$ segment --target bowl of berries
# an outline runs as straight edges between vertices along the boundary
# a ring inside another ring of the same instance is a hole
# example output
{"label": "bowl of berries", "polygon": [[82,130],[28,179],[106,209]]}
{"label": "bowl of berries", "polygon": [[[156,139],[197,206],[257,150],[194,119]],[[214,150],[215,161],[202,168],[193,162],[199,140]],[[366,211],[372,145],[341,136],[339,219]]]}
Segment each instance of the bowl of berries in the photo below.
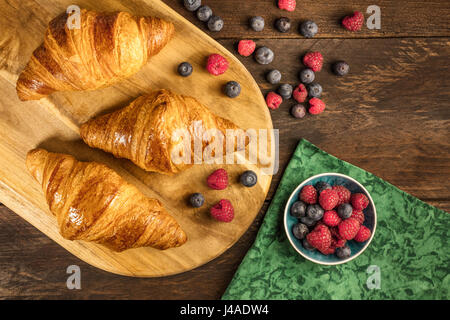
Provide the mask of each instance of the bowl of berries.
{"label": "bowl of berries", "polygon": [[301,183],[290,196],[285,209],[284,218],[284,225],[288,240],[296,251],[305,258],[313,262],[324,265],[335,265],[345,263],[358,257],[369,245],[375,233],[377,220],[375,205],[368,191],[356,180],[348,176],[337,173],[323,173],[309,178]]}

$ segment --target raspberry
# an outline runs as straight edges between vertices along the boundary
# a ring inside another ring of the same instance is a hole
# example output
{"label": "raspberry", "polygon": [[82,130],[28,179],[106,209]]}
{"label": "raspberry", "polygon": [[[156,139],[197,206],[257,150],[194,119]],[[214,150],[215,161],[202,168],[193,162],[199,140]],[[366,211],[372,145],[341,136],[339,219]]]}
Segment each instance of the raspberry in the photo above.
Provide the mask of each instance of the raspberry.
{"label": "raspberry", "polygon": [[350,201],[351,193],[348,189],[341,185],[336,185],[338,186],[333,186],[332,189],[336,191],[338,194],[339,199],[338,204],[339,205],[343,204],[344,203],[349,203]]}
{"label": "raspberry", "polygon": [[356,220],[362,225],[364,223],[365,219],[364,213],[362,211],[353,209],[351,217],[352,218]]}
{"label": "raspberry", "polygon": [[266,97],[266,102],[269,108],[274,110],[279,108],[283,100],[282,101],[282,97],[274,92],[269,92]]}
{"label": "raspberry", "polygon": [[303,57],[303,61],[304,65],[308,67],[314,71],[314,72],[318,72],[321,71],[323,64],[323,57],[321,53],[319,52],[309,52]]}
{"label": "raspberry", "polygon": [[307,185],[302,188],[299,198],[302,201],[308,204],[313,204],[317,203],[317,192],[315,188],[311,185]]}
{"label": "raspberry", "polygon": [[337,193],[337,192],[331,189],[326,189],[328,190],[323,190],[320,194],[319,199],[319,203],[325,211],[326,210],[331,210],[335,208],[339,200]]}
{"label": "raspberry", "polygon": [[359,210],[363,210],[368,206],[369,202],[368,198],[363,194],[361,193],[356,193],[351,195],[351,203],[354,209]]}
{"label": "raspberry", "polygon": [[215,171],[207,178],[207,183],[210,188],[217,190],[221,190],[225,189],[228,185],[228,175],[226,170],[223,169],[219,169]]}
{"label": "raspberry", "polygon": [[370,238],[371,234],[371,230],[364,226],[361,226],[359,230],[354,238],[354,240],[358,242],[362,242],[366,241]]}
{"label": "raspberry", "polygon": [[338,225],[339,231],[339,235],[344,239],[348,240],[352,240],[356,235],[360,227],[360,225],[358,221],[354,219],[350,218],[343,221]]}
{"label": "raspberry", "polygon": [[229,64],[227,60],[222,56],[218,54],[211,54],[208,58],[206,67],[209,73],[216,76],[220,75],[226,72],[229,66]]}
{"label": "raspberry", "polygon": [[335,248],[337,248],[330,245],[330,247],[326,249],[318,249],[322,254],[327,255],[334,254],[335,252]]}
{"label": "raspberry", "polygon": [[341,221],[341,219],[338,215],[336,211],[326,211],[323,216],[323,221],[327,226],[334,227],[338,225]]}
{"label": "raspberry", "polygon": [[215,219],[222,222],[230,222],[233,220],[234,216],[234,209],[230,201],[226,199],[222,199],[214,206],[210,209],[211,216]]}
{"label": "raspberry", "polygon": [[251,55],[255,50],[256,46],[256,44],[254,41],[250,40],[240,40],[238,46],[238,51],[240,55],[247,57]]}
{"label": "raspberry", "polygon": [[279,9],[280,9],[292,12],[293,11],[296,9],[296,0],[278,0],[278,5]]}
{"label": "raspberry", "polygon": [[342,20],[342,24],[347,30],[352,31],[360,31],[364,23],[364,16],[361,12],[357,11],[356,11],[352,14],[354,15],[347,16]]}
{"label": "raspberry", "polygon": [[337,239],[337,238],[332,237],[332,239],[330,247],[335,248],[340,248],[345,246],[346,242],[346,240],[341,238]]}
{"label": "raspberry", "polygon": [[330,247],[331,243],[331,234],[329,228],[322,224],[317,226],[316,226],[314,230],[307,235],[307,240],[310,245],[321,251],[325,251],[326,250]]}
{"label": "raspberry", "polygon": [[317,98],[313,98],[309,100],[309,102],[310,106],[308,110],[310,114],[317,115],[323,112],[324,111],[326,107],[325,103],[321,100]]}
{"label": "raspberry", "polygon": [[303,84],[299,84],[294,90],[293,93],[293,97],[297,102],[302,103],[305,101],[308,95],[308,92]]}

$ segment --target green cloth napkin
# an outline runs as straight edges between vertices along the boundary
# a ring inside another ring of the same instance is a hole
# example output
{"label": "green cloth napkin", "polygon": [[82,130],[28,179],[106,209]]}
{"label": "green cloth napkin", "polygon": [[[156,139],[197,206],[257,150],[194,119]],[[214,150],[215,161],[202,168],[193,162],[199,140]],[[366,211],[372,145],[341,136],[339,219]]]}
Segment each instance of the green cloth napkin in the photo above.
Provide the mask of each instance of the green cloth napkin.
{"label": "green cloth napkin", "polygon": [[[222,299],[359,299],[449,299],[450,278],[449,241],[450,215],[402,191],[372,174],[328,154],[305,140],[301,140],[285,172],[263,222],[254,244],[245,257],[225,293]],[[285,234],[283,223],[284,208],[291,193],[303,181],[311,176],[327,172],[335,172],[345,174],[352,177],[364,185],[371,195],[376,206],[378,219],[376,233],[369,247],[356,259],[345,264],[334,266],[325,266],[316,264],[305,259],[292,248]],[[376,278],[381,279],[377,287]]]}

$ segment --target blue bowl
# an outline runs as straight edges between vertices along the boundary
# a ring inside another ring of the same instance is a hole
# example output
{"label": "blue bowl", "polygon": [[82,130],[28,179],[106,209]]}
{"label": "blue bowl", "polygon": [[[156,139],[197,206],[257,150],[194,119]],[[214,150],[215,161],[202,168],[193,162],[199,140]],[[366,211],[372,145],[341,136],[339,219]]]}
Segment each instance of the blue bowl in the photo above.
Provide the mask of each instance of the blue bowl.
{"label": "blue bowl", "polygon": [[[375,233],[377,220],[376,215],[376,209],[373,201],[368,191],[356,180],[348,176],[337,173],[325,173],[313,176],[304,181],[294,190],[289,199],[285,208],[284,217],[284,224],[287,237],[292,246],[300,255],[313,262],[324,265],[336,265],[345,263],[354,259],[362,253],[369,245],[372,240]],[[298,200],[301,189],[306,185],[315,185],[318,181],[323,181],[333,185],[343,185],[353,193],[362,193],[366,195],[369,200],[369,204],[364,211],[365,218],[364,225],[371,230],[371,237],[365,242],[359,243],[355,241],[348,241],[347,243],[351,250],[351,256],[346,259],[340,259],[335,255],[322,255],[318,250],[310,251],[305,249],[300,240],[294,237],[292,230],[293,226],[298,223],[298,219],[290,215],[291,206]]]}

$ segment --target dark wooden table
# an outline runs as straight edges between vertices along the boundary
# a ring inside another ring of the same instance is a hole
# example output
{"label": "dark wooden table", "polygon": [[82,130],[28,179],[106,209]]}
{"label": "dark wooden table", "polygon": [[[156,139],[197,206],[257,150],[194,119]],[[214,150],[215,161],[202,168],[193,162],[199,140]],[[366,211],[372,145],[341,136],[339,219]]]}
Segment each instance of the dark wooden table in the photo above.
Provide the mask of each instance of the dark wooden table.
{"label": "dark wooden table", "polygon": [[[282,174],[299,139],[305,138],[331,154],[371,172],[419,198],[446,211],[450,211],[450,80],[450,2],[446,0],[422,1],[355,0],[343,1],[308,0],[298,1],[298,9],[292,13],[278,10],[275,0],[204,0],[225,22],[224,31],[210,35],[234,53],[236,41],[245,38],[254,39],[258,45],[266,45],[274,50],[276,58],[269,67],[260,66],[251,58],[240,58],[256,79],[264,93],[275,88],[264,80],[264,74],[271,68],[282,70],[284,83],[298,84],[297,73],[301,68],[300,57],[308,50],[321,51],[325,58],[324,70],[318,74],[318,80],[324,87],[324,99],[329,107],[322,115],[298,120],[289,116],[289,109],[293,102],[285,102],[277,111],[271,111],[274,127],[280,130],[280,170],[274,179],[266,202],[252,226],[234,246],[217,259],[192,271],[179,275],[155,279],[141,279],[118,276],[94,268],[73,256],[4,206],[0,206],[0,298],[41,299],[215,299],[220,298],[245,254],[252,244]],[[382,15],[381,31],[364,28],[360,33],[348,33],[339,26],[339,19],[354,10],[365,12],[367,7],[373,4],[379,5]],[[316,38],[309,40],[302,38],[297,31],[299,20],[312,19],[318,23],[321,31]],[[77,264],[81,269],[81,290],[67,290],[66,285],[66,267]],[[351,64],[351,74],[343,78],[336,78],[330,71],[330,63],[342,59]],[[274,19],[281,16],[289,16],[294,23],[290,33],[282,34],[273,29]],[[167,4],[205,31],[204,25],[196,20],[193,14],[184,10],[180,0],[165,0]],[[247,21],[253,15],[262,15],[266,21],[266,29],[259,34],[250,30]]]}

